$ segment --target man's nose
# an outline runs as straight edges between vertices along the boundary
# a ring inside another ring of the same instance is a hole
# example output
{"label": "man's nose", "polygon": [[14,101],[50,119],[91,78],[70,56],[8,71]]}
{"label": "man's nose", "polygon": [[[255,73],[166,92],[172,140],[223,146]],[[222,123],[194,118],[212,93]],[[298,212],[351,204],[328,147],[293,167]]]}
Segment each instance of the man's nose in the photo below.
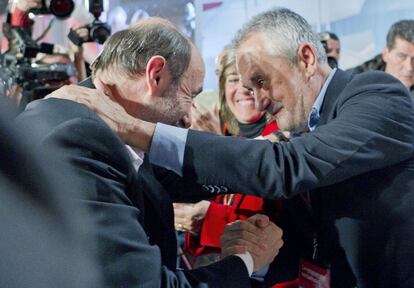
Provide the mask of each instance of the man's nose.
{"label": "man's nose", "polygon": [[240,93],[246,95],[252,95],[253,97],[253,93],[250,90],[246,88],[240,83],[236,86],[237,92],[238,93]]}
{"label": "man's nose", "polygon": [[255,110],[260,111],[265,111],[269,105],[270,103],[270,99],[266,97],[261,97],[256,95],[254,96],[255,100]]}

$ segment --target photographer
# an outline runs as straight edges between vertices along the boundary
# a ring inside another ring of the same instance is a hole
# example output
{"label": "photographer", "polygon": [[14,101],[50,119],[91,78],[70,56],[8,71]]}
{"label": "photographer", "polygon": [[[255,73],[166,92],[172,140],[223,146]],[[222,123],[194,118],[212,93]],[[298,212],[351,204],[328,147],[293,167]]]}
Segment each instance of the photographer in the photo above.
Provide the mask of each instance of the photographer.
{"label": "photographer", "polygon": [[[73,62],[74,66],[76,69],[78,77],[78,81],[82,81],[88,77],[86,69],[86,63],[84,57],[84,49],[85,49],[83,45],[75,45],[72,43],[70,43],[71,51],[73,52],[74,58]],[[74,31],[80,37],[84,39],[86,39],[88,35],[88,30],[85,28],[81,26],[81,27],[76,26],[71,28],[71,31]]]}
{"label": "photographer", "polygon": [[[19,0],[12,8],[4,28],[9,44],[7,52],[2,55],[2,66],[9,71],[10,76],[15,79],[17,87],[16,91],[21,93],[14,93],[13,102],[22,109],[31,101],[37,99],[42,98],[54,90],[66,84],[77,83],[87,77],[82,46],[71,45],[71,51],[65,48],[61,48],[51,44],[43,43],[38,44],[38,40],[33,40],[31,35],[34,22],[28,16],[28,12],[32,12],[38,14],[52,14],[59,18],[67,17],[72,12],[74,5],[72,0],[67,0],[63,6],[58,6],[63,3],[50,1],[47,5],[40,0]],[[85,33],[85,29],[77,28],[76,31],[82,38]]]}

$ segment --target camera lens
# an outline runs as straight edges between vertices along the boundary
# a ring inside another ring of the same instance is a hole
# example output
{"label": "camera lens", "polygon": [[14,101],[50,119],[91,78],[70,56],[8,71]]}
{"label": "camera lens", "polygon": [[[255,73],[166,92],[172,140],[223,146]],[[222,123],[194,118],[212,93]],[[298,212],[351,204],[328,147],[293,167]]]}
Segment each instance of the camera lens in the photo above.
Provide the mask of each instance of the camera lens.
{"label": "camera lens", "polygon": [[65,18],[70,16],[74,9],[74,4],[73,0],[47,0],[46,3],[49,10],[52,14],[59,18]]}
{"label": "camera lens", "polygon": [[100,44],[102,44],[109,38],[110,34],[110,32],[108,28],[104,26],[100,25],[95,27],[93,28],[95,29],[91,29],[90,34],[91,32],[91,38],[96,42]]}

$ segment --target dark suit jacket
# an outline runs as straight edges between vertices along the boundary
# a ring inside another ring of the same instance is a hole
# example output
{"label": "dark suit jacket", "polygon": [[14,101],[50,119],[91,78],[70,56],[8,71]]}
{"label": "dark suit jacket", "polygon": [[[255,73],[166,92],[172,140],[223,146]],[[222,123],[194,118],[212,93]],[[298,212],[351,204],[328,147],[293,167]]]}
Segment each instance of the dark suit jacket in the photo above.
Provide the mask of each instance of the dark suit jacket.
{"label": "dark suit jacket", "polygon": [[[292,139],[288,142],[273,145],[267,142],[217,137],[209,134],[189,131],[184,158],[183,177],[185,187],[190,189],[197,184],[204,185],[201,193],[227,193],[232,191],[272,198],[289,198],[303,191],[310,190],[313,215],[317,218],[320,242],[319,247],[320,258],[331,266],[333,287],[352,286],[352,277],[356,277],[358,287],[414,287],[414,158],[414,115],[413,98],[398,80],[382,72],[369,72],[354,76],[338,70],[329,85],[321,111],[321,116],[318,128],[314,131]],[[353,273],[348,273],[348,262]]]}
{"label": "dark suit jacket", "polygon": [[84,106],[67,100],[49,99],[32,102],[18,118],[18,122],[31,127],[35,132],[26,138],[38,149],[47,150],[52,148],[57,151],[52,155],[55,160],[69,163],[70,171],[65,176],[78,186],[82,194],[78,201],[89,210],[88,220],[92,221],[94,226],[91,232],[96,239],[99,260],[105,280],[106,287],[204,287],[208,285],[215,287],[250,287],[250,282],[245,265],[239,257],[232,256],[208,267],[192,271],[175,271],[176,252],[177,250],[175,234],[173,228],[173,214],[171,200],[154,177],[148,163],[144,163],[137,174],[134,168],[124,144],[96,114]]}
{"label": "dark suit jacket", "polygon": [[22,288],[26,287],[43,288],[60,288],[79,287],[86,288],[101,287],[98,270],[81,235],[83,223],[78,221],[83,215],[81,211],[69,203],[65,186],[58,189],[53,180],[61,181],[59,173],[63,168],[53,162],[48,161],[46,155],[38,155],[26,140],[27,127],[20,127],[13,125],[12,120],[14,116],[8,116],[12,107],[8,107],[0,94],[0,232],[0,287],[9,287]]}

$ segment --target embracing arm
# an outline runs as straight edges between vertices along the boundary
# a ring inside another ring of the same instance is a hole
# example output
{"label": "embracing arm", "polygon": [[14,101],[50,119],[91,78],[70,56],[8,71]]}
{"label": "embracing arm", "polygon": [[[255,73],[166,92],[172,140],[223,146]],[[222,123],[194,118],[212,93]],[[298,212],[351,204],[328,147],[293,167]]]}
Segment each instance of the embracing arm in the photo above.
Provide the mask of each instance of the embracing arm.
{"label": "embracing arm", "polygon": [[304,191],[341,182],[354,176],[401,162],[410,158],[413,152],[414,116],[413,101],[401,84],[394,83],[376,85],[377,90],[369,89],[370,92],[356,91],[344,99],[339,99],[334,111],[336,115],[324,125],[319,126],[315,131],[293,138],[288,142],[271,144],[265,141],[246,140],[234,138],[215,137],[199,132],[189,131],[187,138],[184,159],[183,175],[185,189],[191,189],[194,183],[223,186],[232,191],[262,196],[268,198],[287,198]]}
{"label": "embracing arm", "polygon": [[[288,142],[271,144],[267,141],[238,139],[231,137],[225,137],[189,130],[187,135],[186,130],[159,124],[156,129],[154,124],[132,118],[120,109],[113,109],[110,101],[105,105],[104,101],[93,101],[89,100],[104,120],[128,143],[150,152],[151,162],[156,156],[161,162],[156,160],[155,164],[174,170],[177,174],[183,175],[183,189],[194,196],[236,192],[271,198],[290,197],[302,191],[337,183],[363,173],[398,163],[412,156],[413,150],[412,139],[414,135],[414,114],[413,99],[402,85],[394,79],[384,74],[378,74],[368,80],[376,83],[365,83],[367,78],[361,77],[359,83],[351,82],[347,96],[338,99],[336,106],[332,107],[336,115],[327,124],[319,126],[315,131],[293,138]],[[161,157],[162,150],[171,157]],[[203,185],[203,189],[199,190],[199,185]],[[161,163],[166,159],[168,163]]]}

